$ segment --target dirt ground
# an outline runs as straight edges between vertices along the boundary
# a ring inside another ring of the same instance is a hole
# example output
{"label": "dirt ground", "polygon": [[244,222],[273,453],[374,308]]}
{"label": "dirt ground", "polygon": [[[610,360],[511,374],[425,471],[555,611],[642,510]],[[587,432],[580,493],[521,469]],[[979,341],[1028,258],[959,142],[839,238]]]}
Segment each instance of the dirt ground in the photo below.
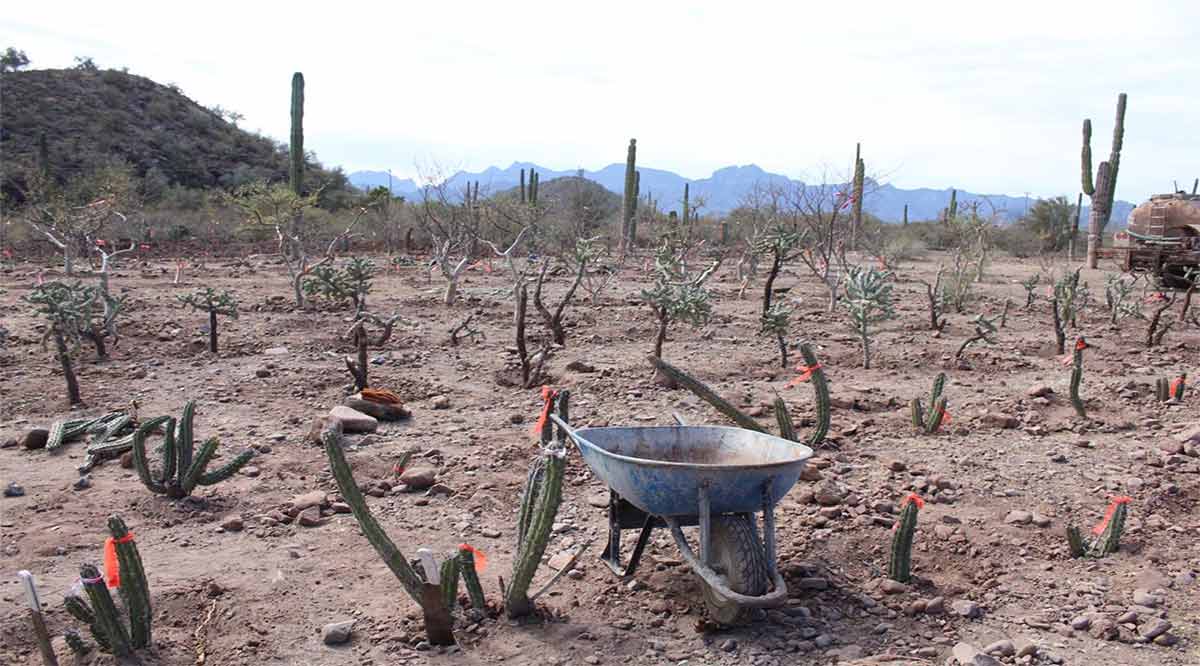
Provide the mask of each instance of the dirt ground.
{"label": "dirt ground", "polygon": [[[111,279],[131,300],[110,360],[97,363],[84,351],[78,370],[87,415],[141,402],[141,415],[178,414],[186,398],[198,399],[197,436],[220,435],[225,458],[250,445],[260,450],[250,469],[183,502],[153,495],[114,460],[92,470],[92,487],[74,490],[85,445],[72,442],[55,455],[14,445],[0,450],[0,484],[19,483],[25,496],[0,499],[0,664],[38,664],[15,571],[29,568],[37,577],[55,636],[75,624],[60,604],[83,562],[100,561],[106,515],[120,513],[135,532],[153,595],[156,633],[146,663],[206,664],[825,664],[890,653],[907,657],[896,664],[942,664],[959,641],[982,648],[1006,639],[1024,656],[999,656],[1009,664],[1200,664],[1200,514],[1200,458],[1186,436],[1198,426],[1196,390],[1175,406],[1155,402],[1154,379],[1194,368],[1200,331],[1178,325],[1154,352],[1144,347],[1145,323],[1129,318],[1112,327],[1103,304],[1104,271],[1084,271],[1094,299],[1077,324],[1089,342],[1083,388],[1091,420],[1077,419],[1066,397],[1070,370],[1055,356],[1045,277],[1030,311],[1018,280],[1044,268],[1035,261],[997,260],[989,268],[978,299],[937,337],[928,330],[924,286],[944,257],[935,254],[897,270],[898,319],[882,325],[869,371],[842,312],[826,313],[821,286],[801,274],[784,275],[779,284],[796,307],[792,338],[813,342],[829,379],[834,405],[830,440],[777,510],[779,562],[790,587],[788,604],[743,627],[709,631],[695,580],[666,533],[657,531],[633,581],[620,581],[597,559],[606,535],[605,488],[571,451],[564,500],[547,557],[595,540],[572,574],[539,600],[539,617],[517,624],[502,618],[459,628],[460,648],[424,650],[416,608],[347,515],[335,513],[313,528],[271,519],[294,496],[317,489],[337,495],[322,449],[303,442],[311,422],[346,396],[347,311],[296,311],[282,266],[267,259],[190,268],[179,286],[172,284],[172,261],[125,262]],[[369,499],[371,508],[409,557],[422,545],[445,553],[466,541],[489,555],[483,583],[490,600],[499,599],[498,576],[509,577],[520,491],[536,448],[529,431],[540,405],[539,391],[499,387],[493,375],[512,360],[512,309],[505,275],[472,271],[455,306],[440,304],[441,281],[414,267],[380,276],[369,299],[373,312],[404,314],[408,322],[376,356],[371,384],[399,392],[413,417],[345,442],[359,484],[386,479],[403,450],[437,467],[452,496],[400,492]],[[637,295],[652,279],[636,265],[596,302],[570,306],[567,344],[549,362],[555,386],[571,389],[572,420],[580,425],[667,424],[676,411],[691,423],[722,423],[715,411],[688,392],[657,387],[645,361],[656,324]],[[808,384],[785,388],[796,373],[780,369],[773,341],[757,335],[761,277],[740,300],[731,261],[713,279],[715,317],[702,329],[674,326],[664,356],[774,424],[769,405],[779,391],[802,429],[811,425],[814,398]],[[12,334],[0,354],[0,443],[67,416],[64,385],[53,356],[40,347],[41,325],[21,302],[38,268],[26,263],[0,274],[0,320]],[[880,589],[897,506],[913,490],[926,498],[913,551],[915,583],[895,594]],[[1069,558],[1064,526],[1093,526],[1116,494],[1133,497],[1121,552],[1100,560]],[[223,348],[216,358],[204,349],[206,317],[179,307],[176,296],[203,285],[234,290],[241,303],[241,318],[220,320]],[[908,401],[928,394],[934,376],[944,370],[952,422],[938,435],[917,434],[910,424]],[[994,346],[971,346],[960,365],[953,358],[976,312],[998,314],[1006,297],[1014,304]],[[449,346],[447,330],[473,311],[484,338]],[[321,643],[324,624],[357,618],[351,642],[334,648]],[[1161,618],[1172,626],[1156,643],[1140,639]],[[552,299],[568,286],[565,274],[550,281]],[[231,515],[243,518],[244,530],[220,528]],[[544,333],[531,307],[530,334]],[[1045,385],[1054,393],[1034,398],[1030,390]],[[577,359],[595,372],[566,370]],[[447,396],[449,408],[433,409],[436,396]],[[554,572],[543,564],[534,587]]]}

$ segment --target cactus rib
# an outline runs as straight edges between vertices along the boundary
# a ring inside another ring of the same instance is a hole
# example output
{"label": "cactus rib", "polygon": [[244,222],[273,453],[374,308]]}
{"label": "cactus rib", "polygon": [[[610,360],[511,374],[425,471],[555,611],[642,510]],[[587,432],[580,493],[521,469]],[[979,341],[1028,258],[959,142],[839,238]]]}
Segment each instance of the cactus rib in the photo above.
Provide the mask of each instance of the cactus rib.
{"label": "cactus rib", "polygon": [[911,553],[917,521],[918,512],[922,502],[918,496],[911,495],[904,502],[899,520],[896,524],[891,547],[891,555],[888,567],[888,578],[903,583],[908,583],[911,579]]}

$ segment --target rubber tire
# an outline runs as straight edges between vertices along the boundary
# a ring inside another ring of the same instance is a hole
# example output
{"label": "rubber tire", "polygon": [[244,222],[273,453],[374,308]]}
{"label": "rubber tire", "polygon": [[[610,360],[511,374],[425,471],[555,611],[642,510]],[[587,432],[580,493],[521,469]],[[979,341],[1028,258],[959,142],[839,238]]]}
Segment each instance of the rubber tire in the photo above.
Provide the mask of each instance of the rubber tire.
{"label": "rubber tire", "polygon": [[[732,514],[713,517],[711,521],[710,538],[710,552],[711,568],[724,579],[725,584],[734,591],[744,595],[758,596],[766,593],[770,584],[767,568],[766,555],[751,514]],[[753,609],[744,608],[722,596],[700,578],[699,582],[710,618],[722,624],[739,624],[750,616]]]}

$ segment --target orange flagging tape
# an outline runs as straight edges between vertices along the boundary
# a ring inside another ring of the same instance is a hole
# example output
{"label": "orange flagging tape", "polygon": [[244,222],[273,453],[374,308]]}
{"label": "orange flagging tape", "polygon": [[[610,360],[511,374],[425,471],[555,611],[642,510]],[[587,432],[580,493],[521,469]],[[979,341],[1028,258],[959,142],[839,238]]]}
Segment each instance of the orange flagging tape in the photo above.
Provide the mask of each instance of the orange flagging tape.
{"label": "orange flagging tape", "polygon": [[1076,343],[1075,349],[1081,351],[1086,349],[1090,346],[1086,342],[1084,338],[1079,338]]}
{"label": "orange flagging tape", "polygon": [[473,555],[476,572],[482,574],[487,566],[487,558],[484,552],[466,543],[464,543],[459,546],[460,551],[468,551]]}
{"label": "orange flagging tape", "polygon": [[923,509],[925,501],[920,496],[915,493],[911,493],[902,500],[900,507],[902,508],[910,502],[915,503],[918,509],[918,510]]}
{"label": "orange flagging tape", "polygon": [[116,544],[122,544],[130,542],[134,539],[134,534],[130,532],[123,537],[116,539],[110,537],[106,539],[104,549],[104,565],[108,588],[117,588],[120,584],[119,562],[116,551]]}
{"label": "orange flagging tape", "polygon": [[810,379],[815,371],[822,368],[821,364],[819,363],[810,366],[797,366],[796,371],[802,373],[790,381],[786,386],[790,388]]}
{"label": "orange flagging tape", "polygon": [[544,404],[540,415],[533,429],[532,433],[539,438],[548,421],[553,399],[557,395],[557,391],[553,390],[548,386],[543,386],[541,394]]}
{"label": "orange flagging tape", "polygon": [[1174,398],[1178,398],[1181,389],[1184,382],[1184,378],[1182,377],[1178,377],[1172,382],[1170,392],[1170,397]]}
{"label": "orange flagging tape", "polygon": [[951,418],[949,412],[943,407],[941,410],[942,419],[941,424],[943,426],[951,424]]}
{"label": "orange flagging tape", "polygon": [[1127,496],[1119,496],[1113,498],[1107,508],[1106,513],[1102,521],[1093,528],[1093,534],[1098,535],[1102,534],[1107,527],[1111,519],[1115,512],[1118,505],[1131,502],[1131,497]]}

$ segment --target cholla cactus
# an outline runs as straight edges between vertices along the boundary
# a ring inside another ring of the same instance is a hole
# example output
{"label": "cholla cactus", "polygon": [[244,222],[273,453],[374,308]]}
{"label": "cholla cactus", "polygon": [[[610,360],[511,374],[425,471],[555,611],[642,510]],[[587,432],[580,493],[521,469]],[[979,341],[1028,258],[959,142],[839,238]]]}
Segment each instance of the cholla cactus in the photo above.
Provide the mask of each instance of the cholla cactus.
{"label": "cholla cactus", "polygon": [[859,337],[862,343],[864,368],[870,368],[871,354],[872,325],[895,318],[891,280],[892,274],[887,271],[881,271],[873,267],[851,266],[845,278],[845,298],[844,303],[850,315],[852,328]]}
{"label": "cholla cactus", "polygon": [[[110,569],[103,575],[94,565],[86,564],[80,568],[80,582],[87,597],[86,601],[73,591],[64,598],[65,607],[69,614],[89,627],[94,638],[100,647],[118,657],[128,657],[134,650],[147,647],[151,640],[152,611],[149,591],[141,558],[132,534],[120,516],[109,517],[108,526],[111,536],[106,543],[106,560],[117,569]],[[128,619],[123,619],[108,590],[109,585],[118,587]]]}
{"label": "cholla cactus", "polygon": [[1116,325],[1122,317],[1144,318],[1140,302],[1137,298],[1130,299],[1136,279],[1131,279],[1127,281],[1121,276],[1113,274],[1106,277],[1105,296],[1106,304],[1110,312],[1110,323]]}
{"label": "cholla cactus", "polygon": [[209,319],[209,351],[214,354],[218,353],[218,315],[229,317],[234,319],[238,318],[238,303],[233,294],[227,290],[218,292],[210,287],[206,287],[202,290],[198,290],[194,293],[178,297],[180,302],[195,309],[207,312]]}
{"label": "cholla cactus", "polygon": [[772,308],[772,301],[775,281],[780,271],[786,263],[796,258],[799,254],[799,248],[804,239],[804,235],[781,224],[777,224],[753,242],[753,252],[757,255],[771,255],[771,265],[764,284],[762,307],[762,316],[765,320]]}
{"label": "cholla cactus", "polygon": [[[219,440],[214,437],[204,442],[199,451],[194,453],[194,423],[195,401],[188,401],[185,405],[176,431],[175,418],[163,416],[148,419],[139,426],[132,439],[133,461],[140,480],[152,493],[165,494],[174,499],[188,497],[197,485],[213,485],[231,477],[253,457],[254,449],[247,449],[225,465],[210,472],[206,469],[218,450]],[[148,460],[145,441],[150,434],[165,426],[165,437],[162,447],[162,463],[159,475],[154,473]]]}
{"label": "cholla cactus", "polygon": [[1031,308],[1036,300],[1036,290],[1040,282],[1041,277],[1041,273],[1036,273],[1020,283],[1026,292],[1025,310]]}
{"label": "cholla cactus", "polygon": [[661,358],[669,324],[673,321],[683,321],[697,328],[707,323],[712,311],[709,292],[703,285],[719,265],[719,261],[695,277],[689,276],[683,267],[681,259],[666,245],[662,245],[656,253],[655,260],[656,281],[652,288],[641,292],[641,297],[654,308],[658,321],[658,329],[654,346],[654,357]]}
{"label": "cholla cactus", "polygon": [[315,266],[308,274],[308,278],[303,283],[303,291],[309,298],[320,297],[332,304],[339,305],[349,301],[354,305],[356,314],[366,310],[366,297],[371,290],[376,269],[375,263],[367,259],[355,257],[350,260],[344,269],[328,265]]}
{"label": "cholla cactus", "polygon": [[31,294],[22,299],[37,307],[37,312],[47,320],[49,325],[42,339],[43,348],[49,339],[53,338],[67,385],[68,396],[71,404],[81,403],[77,379],[73,368],[72,357],[78,352],[83,340],[88,340],[94,345],[98,358],[107,357],[106,338],[113,322],[120,312],[125,299],[107,295],[97,287],[86,287],[79,283],[48,282],[35,288]]}
{"label": "cholla cactus", "polygon": [[762,317],[761,324],[761,330],[765,333],[772,335],[776,340],[779,348],[780,354],[781,367],[787,368],[789,358],[786,337],[788,333],[791,317],[793,310],[784,304],[775,302]]}
{"label": "cholla cactus", "polygon": [[981,341],[988,344],[995,344],[994,336],[997,330],[995,323],[995,318],[987,318],[980,314],[973,319],[974,329],[974,334],[963,342],[958,349],[955,356],[956,360],[959,359],[969,346],[974,343]]}
{"label": "cholla cactus", "polygon": [[343,337],[352,341],[355,346],[357,355],[357,361],[350,358],[345,359],[346,367],[355,381],[355,391],[361,391],[369,386],[368,369],[368,346],[370,341],[367,329],[368,324],[378,327],[379,333],[374,343],[374,347],[382,347],[390,338],[396,323],[402,321],[402,317],[398,314],[394,314],[389,318],[385,319],[370,313],[361,313]]}

